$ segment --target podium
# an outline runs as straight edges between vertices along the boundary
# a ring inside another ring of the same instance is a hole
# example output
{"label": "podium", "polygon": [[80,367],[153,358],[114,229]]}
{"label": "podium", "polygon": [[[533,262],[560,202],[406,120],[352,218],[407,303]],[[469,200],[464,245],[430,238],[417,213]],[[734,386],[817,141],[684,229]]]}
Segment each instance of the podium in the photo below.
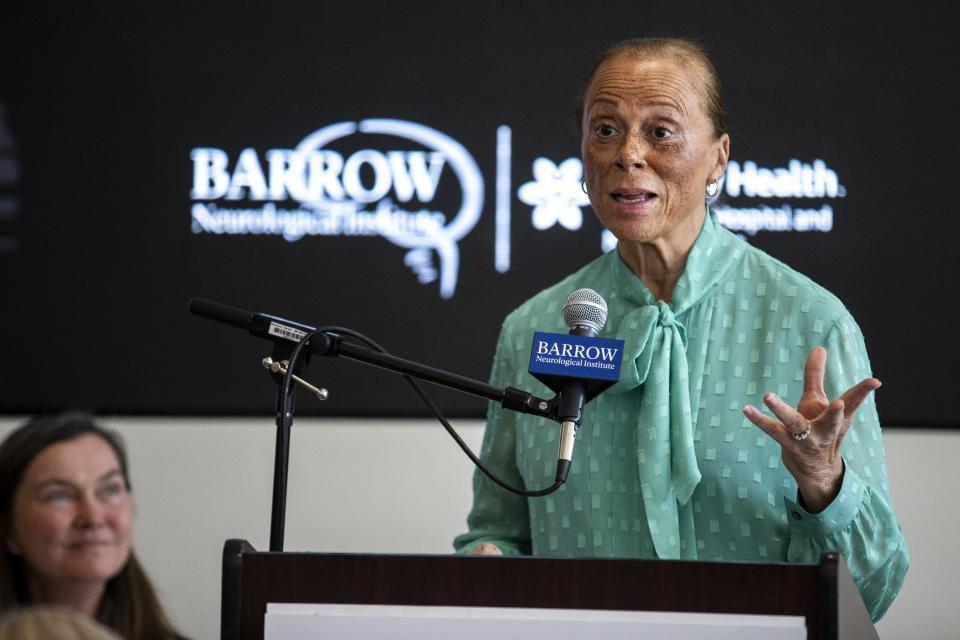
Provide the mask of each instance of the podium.
{"label": "podium", "polygon": [[222,640],[263,640],[266,603],[314,603],[421,606],[500,607],[804,616],[808,639],[823,640],[878,637],[842,557],[834,552],[823,553],[818,563],[743,563],[661,560],[419,555],[259,552],[243,539],[226,540],[223,551],[221,634]]}

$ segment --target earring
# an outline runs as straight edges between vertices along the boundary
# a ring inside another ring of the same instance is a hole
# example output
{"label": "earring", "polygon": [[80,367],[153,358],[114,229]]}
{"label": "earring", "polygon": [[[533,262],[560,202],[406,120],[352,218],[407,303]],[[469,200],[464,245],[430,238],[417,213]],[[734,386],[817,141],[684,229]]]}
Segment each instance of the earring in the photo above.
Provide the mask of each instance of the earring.
{"label": "earring", "polygon": [[720,189],[720,182],[718,181],[707,183],[706,188],[706,194],[708,198],[712,198],[716,197],[719,193]]}
{"label": "earring", "polygon": [[580,180],[580,186],[582,191],[586,194],[588,194],[587,187],[586,189],[585,179]]}

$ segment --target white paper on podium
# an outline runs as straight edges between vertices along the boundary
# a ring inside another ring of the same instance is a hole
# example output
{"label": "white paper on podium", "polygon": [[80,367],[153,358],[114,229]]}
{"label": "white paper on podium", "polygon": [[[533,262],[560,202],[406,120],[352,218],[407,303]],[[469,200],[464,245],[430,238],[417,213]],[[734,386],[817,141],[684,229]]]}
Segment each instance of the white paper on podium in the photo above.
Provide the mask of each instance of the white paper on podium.
{"label": "white paper on podium", "polygon": [[610,640],[660,639],[671,640],[804,640],[806,636],[805,619],[800,616],[782,616],[631,611],[513,608],[316,604],[268,603],[265,618],[265,640],[314,640],[321,638],[344,640],[366,639],[427,640],[456,638],[460,640],[583,640],[587,638]]}

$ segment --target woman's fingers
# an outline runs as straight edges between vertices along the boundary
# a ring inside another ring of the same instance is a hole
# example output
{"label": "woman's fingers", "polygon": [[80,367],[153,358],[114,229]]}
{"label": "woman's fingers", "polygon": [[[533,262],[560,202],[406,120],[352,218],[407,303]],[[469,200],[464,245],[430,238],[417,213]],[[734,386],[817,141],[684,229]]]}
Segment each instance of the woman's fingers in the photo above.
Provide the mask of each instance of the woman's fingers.
{"label": "woman's fingers", "polygon": [[832,401],[825,411],[816,421],[818,431],[824,434],[828,431],[835,442],[835,446],[838,447],[844,436],[850,423],[845,412],[845,401],[839,398]]}
{"label": "woman's fingers", "polygon": [[849,420],[852,416],[871,392],[876,390],[881,386],[881,382],[875,378],[868,378],[856,384],[841,395],[841,399],[845,402],[845,415]]}
{"label": "woman's fingers", "polygon": [[812,394],[825,400],[826,396],[823,384],[824,382],[826,359],[827,356],[826,351],[821,345],[811,350],[805,365],[804,376],[804,395]]}
{"label": "woman's fingers", "polygon": [[490,543],[482,543],[476,547],[476,548],[469,552],[469,555],[503,555],[502,550],[497,545]]}
{"label": "woman's fingers", "polygon": [[797,462],[804,460],[806,465],[821,458],[828,461],[838,456],[841,443],[852,423],[852,417],[870,393],[880,387],[881,383],[875,378],[865,379],[853,386],[838,398],[828,402],[823,387],[823,379],[826,360],[826,350],[817,346],[810,353],[804,370],[804,392],[796,408],[788,404],[775,393],[769,392],[763,396],[763,401],[773,414],[771,418],[752,405],[743,406],[743,414],[782,446],[784,455]]}
{"label": "woman's fingers", "polygon": [[746,405],[743,409],[744,416],[761,429],[782,446],[785,446],[789,444],[790,435],[782,423],[767,416],[754,406],[750,405]]}
{"label": "woman's fingers", "polygon": [[831,402],[823,412],[813,420],[809,420],[787,404],[775,394],[771,392],[764,397],[764,402],[779,420],[768,417],[751,405],[746,405],[743,410],[745,416],[754,424],[762,429],[782,445],[790,444],[788,438],[805,433],[809,430],[815,431],[819,437],[817,439],[823,441],[825,436],[838,440],[842,438],[848,423],[845,410],[846,403],[841,397]]}
{"label": "woman's fingers", "polygon": [[781,422],[791,435],[803,433],[808,429],[809,421],[800,413],[781,399],[778,395],[772,392],[768,392],[763,399],[766,405]]}

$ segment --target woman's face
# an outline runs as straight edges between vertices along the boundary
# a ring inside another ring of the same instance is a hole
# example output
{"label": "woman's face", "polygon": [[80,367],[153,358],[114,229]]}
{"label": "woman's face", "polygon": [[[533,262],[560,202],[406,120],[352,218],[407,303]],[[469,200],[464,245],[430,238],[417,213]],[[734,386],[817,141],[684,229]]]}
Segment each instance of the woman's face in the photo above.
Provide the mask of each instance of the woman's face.
{"label": "woman's face", "polygon": [[109,444],[97,435],[89,434],[51,445],[42,451],[28,466],[14,497],[12,520],[7,542],[11,551],[23,557],[30,578],[42,586],[56,583],[105,582],[121,571],[129,556],[133,508],[118,459]]}
{"label": "woman's face", "polygon": [[672,57],[636,57],[620,54],[605,61],[596,71],[586,94],[581,149],[590,201],[601,223],[622,242],[648,243],[676,238],[700,220],[705,208],[705,186],[722,176],[729,150],[729,136],[715,137],[712,125],[696,87],[702,76],[697,67],[685,66]]}

